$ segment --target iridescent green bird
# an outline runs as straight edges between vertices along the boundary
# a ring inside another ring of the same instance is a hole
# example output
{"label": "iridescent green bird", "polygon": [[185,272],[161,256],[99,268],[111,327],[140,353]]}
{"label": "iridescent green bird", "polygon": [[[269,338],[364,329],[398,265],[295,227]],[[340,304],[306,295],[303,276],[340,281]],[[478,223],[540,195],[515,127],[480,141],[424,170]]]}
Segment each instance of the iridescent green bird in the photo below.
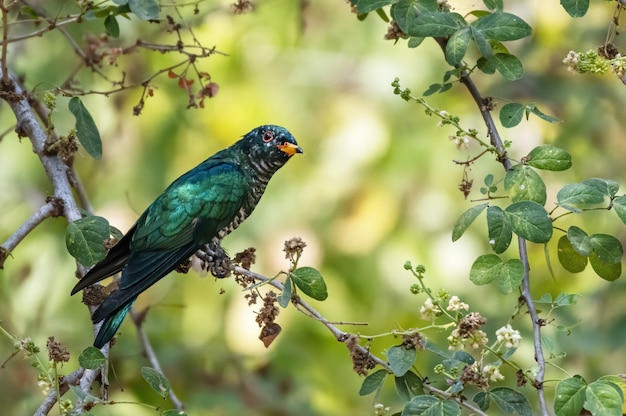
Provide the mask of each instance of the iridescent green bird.
{"label": "iridescent green bird", "polygon": [[208,244],[218,255],[223,253],[220,245],[221,239],[238,227],[252,212],[263,194],[270,179],[294,154],[303,152],[290,132],[281,126],[266,125],[255,128],[234,144],[210,157],[174,181],[145,211],[127,233],[108,253],[105,259],[96,264],[72,290],[72,295],[89,286],[121,271],[119,284],[93,313],[92,319],[94,323],[103,322],[94,341],[94,347],[101,348],[112,339],[139,294],[185,262],[197,251]]}

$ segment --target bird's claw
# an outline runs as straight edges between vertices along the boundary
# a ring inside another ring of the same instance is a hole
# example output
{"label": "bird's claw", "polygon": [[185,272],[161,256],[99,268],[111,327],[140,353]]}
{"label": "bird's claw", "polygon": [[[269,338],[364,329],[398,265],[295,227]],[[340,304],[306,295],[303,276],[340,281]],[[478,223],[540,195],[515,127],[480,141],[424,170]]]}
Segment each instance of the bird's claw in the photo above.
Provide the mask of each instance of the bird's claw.
{"label": "bird's claw", "polygon": [[208,271],[217,278],[227,278],[231,273],[231,261],[225,250],[221,246],[219,242],[214,240],[203,247],[194,254],[202,261],[202,268]]}

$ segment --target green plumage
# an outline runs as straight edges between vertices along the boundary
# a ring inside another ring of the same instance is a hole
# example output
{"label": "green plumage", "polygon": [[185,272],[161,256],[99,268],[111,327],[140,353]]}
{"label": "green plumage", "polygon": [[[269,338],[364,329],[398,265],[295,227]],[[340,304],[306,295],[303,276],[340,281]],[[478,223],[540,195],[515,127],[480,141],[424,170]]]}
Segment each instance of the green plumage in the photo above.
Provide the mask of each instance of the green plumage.
{"label": "green plumage", "polygon": [[285,129],[279,126],[267,125],[254,129],[232,146],[217,153],[177,179],[150,205],[128,232],[109,252],[104,260],[95,265],[73,289],[72,294],[118,272],[122,273],[118,288],[111,293],[96,310],[92,317],[94,324],[104,320],[93,345],[100,348],[113,337],[138,295],[176,268],[206,244],[216,243],[218,247],[221,239],[237,227],[252,212],[263,193],[272,175],[289,160],[293,154],[302,152],[292,135]]}

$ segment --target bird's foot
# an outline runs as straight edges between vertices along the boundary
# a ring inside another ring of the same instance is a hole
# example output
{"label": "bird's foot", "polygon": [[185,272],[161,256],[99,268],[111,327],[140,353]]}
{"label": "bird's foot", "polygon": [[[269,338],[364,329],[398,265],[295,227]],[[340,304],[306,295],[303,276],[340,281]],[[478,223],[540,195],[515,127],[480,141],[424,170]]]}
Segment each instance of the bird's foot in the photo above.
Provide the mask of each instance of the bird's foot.
{"label": "bird's foot", "polygon": [[227,278],[231,273],[231,261],[225,250],[221,246],[219,241],[214,240],[201,248],[195,254],[201,261],[202,269],[208,271],[217,278]]}

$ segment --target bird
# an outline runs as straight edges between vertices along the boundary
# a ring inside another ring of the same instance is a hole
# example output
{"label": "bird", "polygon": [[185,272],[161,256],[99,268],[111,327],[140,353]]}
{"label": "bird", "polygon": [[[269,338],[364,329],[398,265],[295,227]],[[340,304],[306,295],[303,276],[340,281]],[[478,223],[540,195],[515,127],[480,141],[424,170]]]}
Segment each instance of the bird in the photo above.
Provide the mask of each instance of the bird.
{"label": "bird", "polygon": [[186,262],[192,255],[205,246],[219,255],[226,255],[221,248],[221,240],[235,229],[252,213],[263,194],[272,176],[294,155],[304,152],[287,128],[275,125],[264,125],[253,129],[231,146],[216,153],[172,182],[142,214],[130,229],[108,252],[105,258],[96,264],[71,290],[72,295],[106,278],[121,272],[118,287],[109,294],[92,314],[93,324],[103,322],[92,344],[100,349],[112,339],[139,295],[162,278]]}

